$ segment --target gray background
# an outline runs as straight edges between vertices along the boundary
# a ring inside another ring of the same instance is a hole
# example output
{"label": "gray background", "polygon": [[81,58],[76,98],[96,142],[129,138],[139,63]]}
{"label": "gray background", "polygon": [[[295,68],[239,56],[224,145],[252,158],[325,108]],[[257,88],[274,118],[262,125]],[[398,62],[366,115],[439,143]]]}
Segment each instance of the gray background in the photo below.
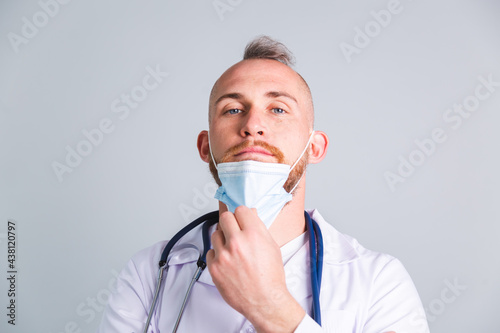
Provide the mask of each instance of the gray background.
{"label": "gray background", "polygon": [[[240,59],[245,44],[256,35],[267,34],[282,41],[296,54],[298,70],[310,84],[315,102],[316,128],[330,135],[331,145],[325,161],[309,168],[306,207],[315,207],[340,231],[354,236],[366,247],[395,255],[405,264],[419,290],[433,332],[499,332],[500,229],[498,204],[500,183],[499,134],[500,86],[490,93],[457,129],[443,119],[448,109],[467,100],[471,103],[480,77],[500,82],[499,1],[401,0],[389,23],[377,30],[373,13],[389,8],[391,1],[148,1],[74,1],[47,9],[52,15],[40,14],[44,5],[32,0],[0,3],[0,205],[1,277],[6,273],[6,220],[15,219],[18,229],[17,326],[6,325],[7,281],[0,278],[1,332],[93,332],[98,324],[115,275],[135,252],[169,236],[199,214],[217,208],[210,195],[215,190],[206,166],[197,156],[196,135],[207,126],[207,100],[212,84],[226,68]],[[107,117],[114,127],[71,172],[58,179],[52,165],[55,161],[64,164],[68,146],[74,149],[86,138],[81,131],[94,129]],[[399,158],[422,157],[414,140],[429,139],[434,128],[441,128],[447,138],[392,190],[383,175],[387,172],[398,173]],[[112,111],[112,101],[140,86],[149,66],[169,74],[126,116]],[[346,58],[340,45],[355,45],[356,29],[371,28],[369,44]],[[10,42],[15,33],[20,41],[26,21],[39,23],[38,30],[20,44]],[[453,283],[465,287],[451,290]]]}

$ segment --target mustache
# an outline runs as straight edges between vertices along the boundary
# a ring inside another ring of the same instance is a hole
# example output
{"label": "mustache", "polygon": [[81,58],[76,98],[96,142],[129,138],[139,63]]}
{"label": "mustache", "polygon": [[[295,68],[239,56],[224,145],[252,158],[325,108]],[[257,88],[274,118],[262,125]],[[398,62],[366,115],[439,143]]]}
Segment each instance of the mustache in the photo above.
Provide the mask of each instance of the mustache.
{"label": "mustache", "polygon": [[[220,161],[217,161],[217,163],[229,162],[232,157],[233,157],[244,149],[253,146],[258,146],[263,148],[275,156],[278,163],[286,163],[283,152],[278,148],[262,141],[256,141],[252,142],[247,140],[228,149],[224,154]],[[291,172],[286,182],[283,187],[289,194],[291,191],[300,180],[306,169],[308,157],[308,151],[306,151],[303,157]],[[209,169],[216,183],[221,187],[222,184],[218,176],[218,173],[214,163],[215,162],[210,156],[209,165]]]}
{"label": "mustache", "polygon": [[241,152],[243,150],[249,147],[259,147],[263,148],[273,155],[277,160],[278,163],[285,163],[284,153],[278,148],[266,142],[262,141],[249,141],[247,140],[230,148],[226,151],[221,159],[220,164],[228,161],[234,156]]}

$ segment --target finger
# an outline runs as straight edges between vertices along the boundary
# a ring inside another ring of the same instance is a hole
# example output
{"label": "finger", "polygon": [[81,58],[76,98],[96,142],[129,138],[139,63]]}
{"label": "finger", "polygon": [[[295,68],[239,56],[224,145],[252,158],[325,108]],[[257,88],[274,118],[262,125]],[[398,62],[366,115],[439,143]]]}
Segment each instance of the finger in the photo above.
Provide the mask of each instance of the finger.
{"label": "finger", "polygon": [[222,232],[223,232],[225,237],[230,239],[232,235],[236,234],[241,231],[240,225],[238,223],[234,214],[228,211],[222,213],[219,218],[219,227]]}
{"label": "finger", "polygon": [[259,217],[257,213],[257,208],[249,208],[245,206],[240,206],[235,209],[235,217],[242,231],[243,230],[253,228],[263,228],[267,230],[264,224]]}
{"label": "finger", "polygon": [[212,233],[211,240],[212,248],[215,250],[223,248],[225,243],[225,238],[224,233],[220,230],[216,230]]}
{"label": "finger", "polygon": [[207,252],[206,257],[206,262],[208,267],[210,267],[215,259],[215,251],[212,249],[211,249]]}

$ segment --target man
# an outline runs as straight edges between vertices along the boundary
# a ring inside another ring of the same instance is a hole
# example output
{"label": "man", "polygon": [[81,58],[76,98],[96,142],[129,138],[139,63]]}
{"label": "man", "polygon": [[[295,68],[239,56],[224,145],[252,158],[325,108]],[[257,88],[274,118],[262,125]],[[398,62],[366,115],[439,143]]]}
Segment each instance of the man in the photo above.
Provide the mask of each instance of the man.
{"label": "man", "polygon": [[[351,237],[341,234],[326,222],[316,210],[308,212],[319,226],[324,244],[323,270],[320,294],[321,326],[312,318],[312,302],[309,236],[304,211],[306,168],[307,163],[319,163],[325,156],[329,142],[326,133],[313,130],[314,113],[310,90],[304,79],[290,67],[291,55],[285,46],[267,37],[259,37],[247,46],[243,60],[229,68],[214,84],[209,100],[209,130],[199,133],[197,144],[201,159],[209,164],[211,172],[220,187],[216,195],[219,200],[219,223],[210,229],[212,249],[206,255],[207,268],[194,285],[179,324],[179,332],[360,332],[373,333],[392,332],[405,333],[428,332],[424,311],[412,281],[400,262],[392,257],[365,249]],[[110,298],[99,332],[142,332],[154,297],[159,258],[167,242],[161,242],[137,254],[122,272],[117,284],[117,292]],[[183,299],[196,267],[198,253],[189,244],[203,249],[200,227],[183,236],[172,250],[158,300],[148,332],[171,332],[178,317]]]}

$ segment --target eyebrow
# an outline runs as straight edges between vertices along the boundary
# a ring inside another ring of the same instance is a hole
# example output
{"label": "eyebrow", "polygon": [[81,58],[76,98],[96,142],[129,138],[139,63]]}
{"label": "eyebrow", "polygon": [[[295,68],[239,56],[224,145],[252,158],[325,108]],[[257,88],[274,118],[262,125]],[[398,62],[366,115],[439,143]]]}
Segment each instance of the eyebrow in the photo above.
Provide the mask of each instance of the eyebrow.
{"label": "eyebrow", "polygon": [[296,98],[286,92],[282,91],[271,91],[264,94],[268,97],[274,97],[272,98],[280,97],[284,97],[288,98],[292,100],[297,104],[298,104]]}
{"label": "eyebrow", "polygon": [[221,96],[215,101],[214,105],[216,105],[224,99],[234,99],[239,100],[237,99],[242,99],[243,95],[239,93],[229,93]]}
{"label": "eyebrow", "polygon": [[[285,97],[294,101],[297,105],[298,103],[295,97],[294,97],[288,93],[283,91],[270,91],[266,93],[265,92],[265,96],[270,98]],[[234,99],[238,100],[243,98],[243,95],[239,93],[228,93],[221,96],[215,101],[214,105],[216,105],[220,102],[225,99]]]}

